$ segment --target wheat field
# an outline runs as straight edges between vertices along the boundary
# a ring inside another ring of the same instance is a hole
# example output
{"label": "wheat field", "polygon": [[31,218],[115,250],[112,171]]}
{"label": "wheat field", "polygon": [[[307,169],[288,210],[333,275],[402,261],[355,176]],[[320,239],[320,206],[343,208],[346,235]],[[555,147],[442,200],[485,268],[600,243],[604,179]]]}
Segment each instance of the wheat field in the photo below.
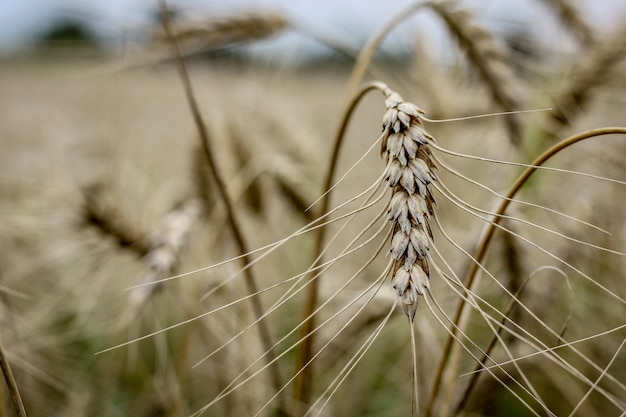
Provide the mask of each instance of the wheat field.
{"label": "wheat field", "polygon": [[[0,416],[623,416],[626,412],[626,124],[625,29],[600,30],[568,1],[544,1],[576,46],[574,54],[549,52],[540,40],[525,39],[522,48],[489,31],[462,1],[421,2],[385,21],[360,50],[343,50],[341,58],[290,65],[244,58],[229,52],[297,25],[275,14],[242,15],[203,24],[167,17],[154,28],[154,42],[126,56],[80,53],[69,46],[0,62],[0,337],[3,377]],[[406,16],[429,9],[450,41],[446,57],[418,38],[403,61],[372,56],[380,40]]]}

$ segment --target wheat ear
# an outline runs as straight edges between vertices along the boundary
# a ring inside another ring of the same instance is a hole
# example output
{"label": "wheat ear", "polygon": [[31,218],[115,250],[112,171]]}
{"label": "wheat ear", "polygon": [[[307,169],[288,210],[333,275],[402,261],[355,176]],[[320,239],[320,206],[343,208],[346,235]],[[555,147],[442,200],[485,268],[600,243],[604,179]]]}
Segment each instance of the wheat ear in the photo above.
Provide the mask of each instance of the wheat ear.
{"label": "wheat ear", "polygon": [[152,285],[143,285],[133,290],[127,309],[127,320],[132,319],[148,299],[160,289],[163,284],[157,281],[178,272],[180,255],[187,243],[190,232],[201,212],[201,203],[197,200],[191,199],[174,207],[162,220],[159,230],[149,238],[150,248],[142,259],[148,268],[141,280],[141,284],[154,284]]}
{"label": "wheat ear", "polygon": [[[326,213],[329,205],[329,192],[332,188],[336,167],[348,122],[358,103],[370,90],[380,90],[386,97],[386,112],[383,118],[383,131],[381,147],[382,156],[388,162],[385,177],[394,190],[388,213],[398,225],[400,233],[394,230],[392,241],[392,256],[394,256],[393,284],[396,288],[407,316],[412,322],[417,306],[417,296],[423,294],[428,285],[428,262],[431,234],[430,226],[426,223],[419,223],[434,214],[434,199],[427,185],[435,178],[432,170],[434,166],[430,157],[430,151],[426,145],[433,138],[423,130],[419,115],[424,112],[413,104],[406,102],[383,83],[376,81],[363,85],[345,106],[335,138],[324,186],[327,191],[321,198],[321,213]],[[317,283],[315,280],[310,287],[304,309],[304,320],[301,335],[308,336],[315,326],[314,312],[318,296]],[[294,385],[294,396],[301,404],[308,404],[310,393],[311,371],[308,367],[296,377]],[[313,337],[306,337],[296,361],[296,369],[300,369],[311,360],[312,354]],[[315,256],[312,269],[322,262],[322,251],[326,228],[320,228],[315,238],[316,243]],[[409,184],[408,173],[402,169],[404,163],[406,168],[413,173],[413,186]],[[353,72],[353,79],[359,79],[358,72]],[[408,243],[404,239],[403,234],[408,235]],[[396,216],[393,210],[399,210]],[[401,270],[408,271],[405,275]],[[406,186],[407,190],[401,191]]]}
{"label": "wheat ear", "polygon": [[[466,50],[469,60],[474,66],[491,93],[493,99],[500,108],[508,113],[520,109],[522,93],[519,81],[507,63],[507,57],[506,50],[499,45],[488,31],[475,23],[469,11],[458,8],[456,2],[452,1],[430,2],[429,7],[442,18],[451,34],[455,37],[461,48]],[[520,144],[522,133],[521,124],[516,114],[511,114],[505,118],[511,141],[515,144]]]}
{"label": "wheat ear", "polygon": [[579,60],[580,65],[574,69],[571,79],[565,89],[558,93],[553,101],[553,109],[549,114],[547,133],[549,138],[557,138],[565,127],[580,113],[591,98],[594,90],[606,83],[610,78],[611,73],[615,71],[616,66],[626,55],[626,26],[621,26],[610,38],[590,50],[585,58]]}
{"label": "wheat ear", "polygon": [[393,189],[388,211],[389,219],[392,225],[391,254],[394,264],[392,271],[392,285],[408,318],[412,322],[416,313],[419,295],[424,295],[429,286],[430,243],[432,239],[432,231],[430,225],[430,217],[434,215],[435,202],[429,185],[436,180],[431,154],[428,144],[434,139],[424,130],[419,116],[424,113],[420,108],[413,104],[404,101],[398,94],[388,88],[384,90],[386,111],[383,120],[384,133],[382,140],[381,154],[386,163],[386,180]]}
{"label": "wheat ear", "polygon": [[111,204],[107,202],[106,196],[104,194],[104,186],[100,184],[93,184],[83,189],[83,200],[81,217],[84,225],[93,227],[106,236],[111,236],[119,248],[129,250],[133,252],[138,256],[143,256],[150,251],[150,244],[145,238],[146,234],[134,227],[130,221],[126,221],[123,214]]}
{"label": "wheat ear", "polygon": [[[252,261],[246,240],[232,201],[227,191],[225,183],[215,162],[214,153],[205,123],[197,103],[185,62],[183,61],[180,47],[175,37],[167,11],[165,0],[160,0],[159,4],[163,21],[163,26],[171,45],[176,64],[184,89],[193,119],[200,136],[203,152],[206,157],[212,176],[221,199],[225,206],[228,214],[227,219],[228,224],[234,236],[237,245],[241,254],[244,265],[250,265]],[[272,361],[276,356],[272,347],[271,336],[266,321],[262,320],[259,323],[260,340],[268,353],[268,361],[272,363],[269,369],[273,387],[278,391],[282,386],[279,369]],[[258,293],[256,278],[251,268],[245,268],[244,273],[249,293],[254,294]],[[262,317],[264,310],[260,299],[256,296],[251,298],[254,314],[258,317]],[[278,411],[281,416],[284,408],[280,403]]]}
{"label": "wheat ear", "polygon": [[[180,23],[176,34],[177,42],[193,43],[199,48],[206,49],[214,49],[238,43],[255,40],[271,36],[285,29],[288,25],[288,21],[284,16],[274,13],[252,14],[233,16],[205,21],[200,21],[186,24]],[[155,41],[168,43],[167,37],[165,33],[154,34]]]}

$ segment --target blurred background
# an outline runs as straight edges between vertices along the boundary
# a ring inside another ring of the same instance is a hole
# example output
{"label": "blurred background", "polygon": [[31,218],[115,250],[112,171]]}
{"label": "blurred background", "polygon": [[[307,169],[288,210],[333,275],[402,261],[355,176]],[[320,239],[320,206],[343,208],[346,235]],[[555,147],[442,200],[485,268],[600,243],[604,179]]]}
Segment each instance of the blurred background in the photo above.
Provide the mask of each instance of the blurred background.
{"label": "blurred background", "polygon": [[[60,41],[74,39],[108,54],[117,54],[128,44],[145,44],[159,15],[156,2],[151,0],[119,1],[94,1],[86,2],[74,0],[26,0],[18,2],[3,2],[0,11],[0,52],[4,55],[27,53]],[[180,0],[168,2],[172,9],[197,18],[217,17],[261,10],[272,10],[285,16],[299,29],[322,35],[358,50],[371,33],[389,16],[412,2],[406,0],[374,1],[365,3],[356,1],[335,2],[328,0],[313,3],[275,0],[204,1],[200,0]],[[558,29],[557,19],[545,11],[549,6],[542,0],[513,0],[508,2],[493,0],[468,0],[463,3],[473,10],[488,27],[503,32],[507,31],[531,36],[532,42],[555,48],[572,48],[571,38]],[[327,55],[333,51],[306,37],[293,31],[277,37],[261,48],[265,54],[283,53],[282,58],[301,59],[305,56]],[[405,55],[416,32],[433,37],[428,41],[436,41],[442,37],[432,16],[418,16],[395,30],[386,48]],[[626,4],[621,1],[604,1],[580,0],[573,3],[590,21],[603,22],[598,29],[604,32],[620,22],[626,9]]]}

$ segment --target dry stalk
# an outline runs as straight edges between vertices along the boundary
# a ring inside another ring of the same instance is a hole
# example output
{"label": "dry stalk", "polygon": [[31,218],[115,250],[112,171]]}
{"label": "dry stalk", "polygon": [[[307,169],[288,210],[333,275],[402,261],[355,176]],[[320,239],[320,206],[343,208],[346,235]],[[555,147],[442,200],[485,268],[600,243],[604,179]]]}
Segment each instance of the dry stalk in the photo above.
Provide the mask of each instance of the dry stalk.
{"label": "dry stalk", "polygon": [[[312,375],[312,366],[304,366],[310,362],[315,339],[314,329],[316,321],[315,312],[319,295],[318,290],[320,280],[311,280],[302,311],[303,323],[300,335],[304,340],[295,361],[295,372],[299,374],[294,381],[293,390],[293,398],[301,404],[308,404],[310,399]],[[320,206],[316,217],[328,212],[330,204],[330,192],[326,192],[332,187],[348,123],[360,100],[369,92],[373,90],[382,91],[388,87],[380,82],[373,82],[365,85],[351,97],[344,107],[337,130],[335,134],[330,155],[330,160],[324,181]],[[327,228],[321,227],[316,231],[311,270],[323,263],[322,253]],[[361,73],[355,68],[351,77],[351,81],[360,79]],[[365,68],[367,64],[357,65],[356,68]],[[352,91],[349,85],[348,92]]]}
{"label": "dry stalk", "polygon": [[192,170],[191,174],[194,187],[194,191],[202,203],[204,216],[211,213],[217,201],[214,181],[212,180],[210,167],[208,166],[207,159],[199,146],[192,149]]}
{"label": "dry stalk", "polygon": [[[507,273],[508,277],[507,287],[512,294],[517,294],[524,282],[524,278],[527,274],[524,267],[525,263],[523,250],[518,239],[512,234],[507,232],[502,232],[500,237],[501,247],[501,253],[500,257],[504,263],[504,269]],[[504,226],[509,230],[515,231],[515,227],[512,221],[505,221]],[[512,317],[513,321],[518,322],[520,310],[517,309]]]}
{"label": "dry stalk", "polygon": [[0,368],[2,372],[4,378],[18,417],[26,417],[27,415],[20,395],[19,390],[9,363],[7,360],[0,342]]}
{"label": "dry stalk", "polygon": [[609,39],[602,42],[598,42],[596,47],[589,49],[587,56],[576,61],[580,64],[573,71],[571,79],[566,87],[558,93],[553,101],[553,109],[549,114],[549,119],[547,129],[548,138],[553,139],[558,138],[562,132],[583,110],[592,97],[594,90],[608,83],[618,64],[626,55],[626,26],[622,25]]}
{"label": "dry stalk", "polygon": [[[506,50],[500,46],[489,32],[475,23],[468,11],[457,8],[457,2],[453,1],[431,2],[428,6],[442,18],[451,34],[455,37],[460,46],[467,51],[468,58],[478,72],[491,93],[493,99],[502,110],[508,112],[519,110],[522,106],[522,90],[518,79],[507,63],[507,57]],[[522,134],[522,126],[516,113],[504,117],[511,141],[516,145],[521,142]]]}
{"label": "dry stalk", "polygon": [[[239,250],[242,255],[242,261],[244,265],[250,265],[252,261],[248,245],[243,233],[242,228],[224,181],[216,163],[212,145],[205,123],[197,103],[186,65],[182,58],[180,46],[175,37],[168,14],[165,0],[160,0],[159,3],[165,32],[168,38],[192,116],[200,137],[201,145],[219,194],[228,214],[227,218],[228,224],[232,232]],[[259,320],[259,330],[261,342],[268,353],[267,358],[272,386],[277,392],[282,388],[282,384],[279,370],[274,360],[276,356],[272,347],[271,336],[265,320]],[[258,292],[257,281],[252,268],[245,268],[244,271],[246,283],[249,293],[254,294]],[[258,296],[251,298],[252,306],[256,317],[263,317],[264,309]],[[283,405],[279,404],[279,415],[284,409]]]}
{"label": "dry stalk", "polygon": [[[506,194],[491,219],[477,246],[476,250],[473,256],[474,261],[469,267],[465,275],[463,282],[464,287],[472,291],[475,283],[477,274],[490,246],[496,230],[513,198],[536,170],[548,160],[561,151],[582,141],[589,139],[611,134],[619,134],[626,135],[626,128],[618,127],[607,127],[584,132],[561,141],[540,155],[517,179]],[[453,354],[454,341],[459,329],[463,330],[464,326],[459,326],[459,323],[464,323],[466,318],[468,305],[462,298],[458,303],[453,318],[453,324],[449,330],[449,334],[441,350],[442,355],[437,367],[426,406],[424,410],[424,417],[428,417],[432,415],[435,401],[438,397],[444,372]]]}
{"label": "dry stalk", "polygon": [[557,14],[559,19],[565,28],[566,28],[584,45],[588,46],[594,44],[594,37],[593,32],[589,25],[584,20],[579,11],[571,1],[567,0],[542,0],[545,4]]}

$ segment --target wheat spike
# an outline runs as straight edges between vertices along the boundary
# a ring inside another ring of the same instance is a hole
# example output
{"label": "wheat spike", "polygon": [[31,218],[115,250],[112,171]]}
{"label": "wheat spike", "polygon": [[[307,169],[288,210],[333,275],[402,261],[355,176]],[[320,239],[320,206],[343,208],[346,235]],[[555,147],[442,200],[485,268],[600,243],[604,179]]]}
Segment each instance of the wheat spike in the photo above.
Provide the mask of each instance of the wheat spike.
{"label": "wheat spike", "polygon": [[430,189],[430,184],[436,179],[428,145],[433,139],[423,128],[419,116],[423,111],[415,105],[404,101],[398,94],[388,88],[384,90],[386,111],[383,119],[383,131],[381,155],[387,163],[386,180],[392,188],[392,195],[388,210],[389,220],[392,224],[391,255],[394,262],[392,270],[392,284],[407,316],[412,322],[416,312],[419,295],[423,295],[429,287],[429,275],[430,243],[432,239],[432,233],[429,221],[434,214],[435,202]]}
{"label": "wheat spike", "polygon": [[[476,24],[468,11],[457,8],[456,2],[450,1],[428,3],[430,7],[443,19],[449,30],[457,40],[460,46],[466,50],[469,60],[475,67],[490,91],[493,99],[502,110],[509,112],[517,110],[522,106],[522,94],[519,81],[507,63],[506,51],[499,45],[488,31]],[[514,144],[519,144],[522,133],[521,124],[516,115],[512,114],[505,117],[510,138]]]}

